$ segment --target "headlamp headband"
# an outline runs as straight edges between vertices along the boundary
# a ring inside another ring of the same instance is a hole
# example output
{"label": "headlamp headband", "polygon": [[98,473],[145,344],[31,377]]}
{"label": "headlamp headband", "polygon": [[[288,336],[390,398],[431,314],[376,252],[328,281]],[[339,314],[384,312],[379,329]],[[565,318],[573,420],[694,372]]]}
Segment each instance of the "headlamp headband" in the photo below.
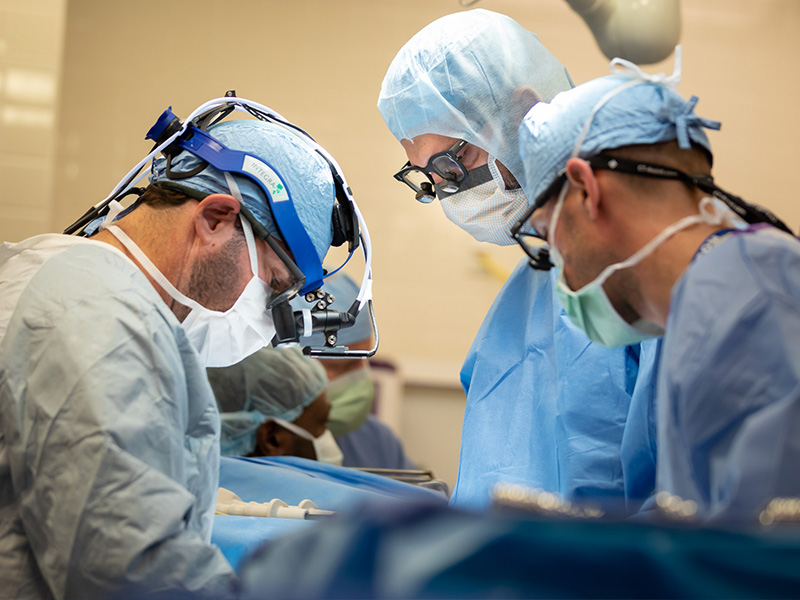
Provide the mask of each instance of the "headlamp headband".
{"label": "headlamp headband", "polygon": [[[312,292],[321,286],[324,278],[341,269],[360,245],[365,259],[364,273],[358,294],[341,327],[347,327],[363,309],[368,308],[375,335],[375,347],[369,351],[343,351],[330,347],[321,350],[306,348],[306,353],[328,357],[365,357],[373,355],[377,348],[377,330],[372,310],[371,240],[366,225],[342,171],[335,159],[303,130],[264,105],[235,96],[231,90],[224,97],[209,101],[195,109],[183,123],[168,108],[146,135],[156,142],[152,150],[125,175],[106,198],[93,206],[76,221],[64,230],[65,234],[89,235],[90,224],[107,215],[110,221],[123,210],[120,200],[131,193],[141,194],[143,190],[135,187],[149,172],[143,169],[161,152],[167,158],[171,177],[163,183],[170,187],[187,189],[179,181],[199,172],[208,164],[225,172],[248,177],[264,191],[276,224],[295,258],[294,262],[246,207],[242,206],[243,215],[252,223],[255,232],[265,239],[287,265],[301,284],[278,295],[276,304],[286,308],[288,299],[299,291],[311,303]],[[349,255],[345,263],[330,273],[324,275],[318,256],[295,210],[288,186],[272,166],[251,154],[230,149],[207,133],[207,128],[223,120],[235,111],[243,111],[258,119],[284,127],[321,156],[329,166],[333,177],[336,199],[332,213],[333,247],[347,242]],[[204,162],[196,169],[176,174],[171,168],[171,156],[186,150]]]}
{"label": "headlamp headband", "polygon": [[[322,285],[323,275],[322,265],[312,242],[295,209],[288,184],[270,164],[250,153],[229,148],[198,126],[190,124],[164,152],[168,161],[167,175],[171,179],[180,179],[198,174],[205,165],[186,173],[177,173],[171,170],[171,157],[182,151],[187,151],[220,171],[241,175],[256,183],[263,192],[275,222],[285,242],[292,252],[296,264],[304,279],[299,291],[304,293],[317,289]],[[164,122],[173,123],[177,118],[168,108],[145,137],[158,143],[168,125],[164,127]],[[209,124],[214,115],[227,116],[235,107],[235,103],[229,103],[197,119],[193,122]]]}

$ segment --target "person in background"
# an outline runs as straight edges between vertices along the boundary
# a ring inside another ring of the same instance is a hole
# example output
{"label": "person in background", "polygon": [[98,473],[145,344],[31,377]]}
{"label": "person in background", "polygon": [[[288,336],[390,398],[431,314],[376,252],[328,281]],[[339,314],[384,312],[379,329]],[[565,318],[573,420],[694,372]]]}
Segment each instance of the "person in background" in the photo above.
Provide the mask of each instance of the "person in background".
{"label": "person in background", "polygon": [[295,456],[335,464],[342,464],[342,454],[328,428],[330,405],[326,393],[327,378],[320,362],[304,356],[297,348],[276,349],[265,347],[239,363],[229,367],[208,369],[208,377],[220,411],[221,425],[221,454],[237,456]]}
{"label": "person in background", "polygon": [[[268,343],[275,334],[267,298],[292,289],[291,256],[273,250],[282,244],[291,250],[295,240],[280,233],[264,188],[246,175],[219,170],[176,145],[154,160],[147,190],[117,221],[90,238],[50,233],[0,247],[0,514],[0,591],[5,598],[98,598],[124,591],[134,598],[154,589],[174,594],[199,592],[214,598],[235,597],[239,583],[227,559],[210,542],[219,467],[219,415],[206,375],[207,364],[234,362]],[[247,152],[249,164],[271,168],[292,190],[291,201],[320,265],[332,241],[332,212],[336,196],[331,168],[318,152],[282,126],[250,119],[228,119],[209,127],[194,140],[209,140],[217,152]]]}
{"label": "person in background", "polygon": [[[529,269],[527,258],[517,265],[487,314],[461,370],[461,381],[467,396],[458,477],[451,502],[458,507],[483,508],[490,502],[490,490],[498,483],[515,483],[556,493],[568,499],[602,498],[635,511],[654,489],[655,469],[654,370],[658,345],[653,341],[610,350],[592,342],[570,322],[555,294],[554,276]],[[525,172],[518,151],[518,125],[530,107],[574,86],[566,70],[535,36],[507,16],[484,10],[472,10],[444,16],[421,30],[395,56],[382,83],[377,105],[390,131],[403,146],[409,161],[394,177],[408,185],[423,204],[438,199],[447,218],[479,241],[499,245],[513,244],[509,229],[529,206],[524,187]]]}
{"label": "person in background", "polygon": [[774,498],[799,496],[800,417],[800,243],[777,217],[718,188],[711,175],[712,153],[705,129],[719,129],[720,124],[695,115],[696,97],[685,101],[674,89],[676,79],[644,75],[636,66],[617,61],[620,73],[594,80],[558,95],[549,105],[536,105],[523,120],[519,141],[526,170],[526,193],[533,203],[517,235],[526,249],[524,231],[548,240],[558,273],[558,291],[572,320],[592,338],[608,345],[665,331],[658,384],[658,449],[657,488],[665,506],[684,506],[698,520],[709,522],[754,522],[769,514],[769,504]]}
{"label": "person in background", "polygon": [[[372,412],[376,396],[376,384],[372,379],[370,365],[366,359],[320,359],[328,377],[327,395],[331,406],[328,425],[344,455],[343,465],[349,467],[395,469],[417,469],[416,465],[408,458],[400,441],[391,429]],[[323,290],[336,298],[331,306],[332,310],[347,311],[357,296],[360,287],[343,271],[326,278]],[[362,312],[352,326],[339,330],[338,341],[354,350],[369,350],[373,348],[375,340],[368,314]],[[320,346],[324,343],[321,333],[301,339],[301,343]]]}

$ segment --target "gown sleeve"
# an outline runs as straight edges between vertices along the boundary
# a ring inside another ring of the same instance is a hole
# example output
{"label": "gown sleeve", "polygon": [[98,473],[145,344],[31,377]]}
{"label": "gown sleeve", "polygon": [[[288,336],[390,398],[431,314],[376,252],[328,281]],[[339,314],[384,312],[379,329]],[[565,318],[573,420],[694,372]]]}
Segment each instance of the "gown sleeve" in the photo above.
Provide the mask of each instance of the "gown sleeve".
{"label": "gown sleeve", "polygon": [[218,474],[218,417],[208,383],[185,338],[175,337],[180,327],[150,301],[143,302],[133,290],[130,294],[78,293],[68,290],[62,295],[48,293],[58,281],[50,277],[45,288],[32,284],[19,303],[29,302],[23,317],[13,319],[1,347],[0,404],[3,419],[14,418],[14,425],[6,424],[9,462],[21,526],[39,575],[55,597],[84,598],[104,596],[113,590],[162,589],[199,591],[221,598],[233,595],[238,581],[220,551],[209,543]]}

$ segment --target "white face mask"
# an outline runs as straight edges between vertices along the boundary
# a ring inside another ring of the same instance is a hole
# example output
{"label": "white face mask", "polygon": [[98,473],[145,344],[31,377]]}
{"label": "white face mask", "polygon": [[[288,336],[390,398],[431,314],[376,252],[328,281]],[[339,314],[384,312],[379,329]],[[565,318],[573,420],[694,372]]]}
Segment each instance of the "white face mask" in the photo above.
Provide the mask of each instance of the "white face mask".
{"label": "white face mask", "polygon": [[317,461],[335,465],[342,465],[343,459],[343,455],[330,430],[326,428],[323,434],[316,438],[308,431],[290,422],[277,418],[272,418],[272,420],[298,436],[311,442],[315,452]]}
{"label": "white face mask", "polygon": [[477,240],[498,245],[511,245],[515,243],[510,234],[510,228],[522,215],[528,207],[527,199],[521,188],[507,190],[502,176],[497,167],[496,157],[489,155],[488,168],[491,174],[491,180],[476,186],[440,198],[440,202],[447,218],[464,230]]}
{"label": "white face mask", "polygon": [[266,309],[271,293],[269,286],[258,277],[258,257],[252,228],[248,221],[240,215],[249,254],[252,277],[232,307],[224,312],[207,309],[194,300],[187,297],[175,288],[132,240],[118,226],[111,226],[107,229],[126,247],[155,281],[174,299],[192,310],[181,324],[198,352],[202,363],[207,367],[226,367],[237,363],[261,348],[269,345],[275,333],[271,312]]}

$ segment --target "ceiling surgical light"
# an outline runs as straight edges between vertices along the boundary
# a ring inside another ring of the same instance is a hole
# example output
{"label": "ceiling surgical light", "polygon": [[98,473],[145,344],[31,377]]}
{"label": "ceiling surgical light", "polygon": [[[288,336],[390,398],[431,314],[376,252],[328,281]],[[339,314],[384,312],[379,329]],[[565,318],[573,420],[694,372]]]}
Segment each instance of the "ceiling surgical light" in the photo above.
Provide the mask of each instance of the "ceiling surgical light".
{"label": "ceiling surgical light", "polygon": [[604,55],[610,59],[618,57],[626,59],[637,64],[652,64],[664,60],[672,53],[680,38],[681,31],[680,0],[566,0],[570,7],[582,17],[589,27]]}

